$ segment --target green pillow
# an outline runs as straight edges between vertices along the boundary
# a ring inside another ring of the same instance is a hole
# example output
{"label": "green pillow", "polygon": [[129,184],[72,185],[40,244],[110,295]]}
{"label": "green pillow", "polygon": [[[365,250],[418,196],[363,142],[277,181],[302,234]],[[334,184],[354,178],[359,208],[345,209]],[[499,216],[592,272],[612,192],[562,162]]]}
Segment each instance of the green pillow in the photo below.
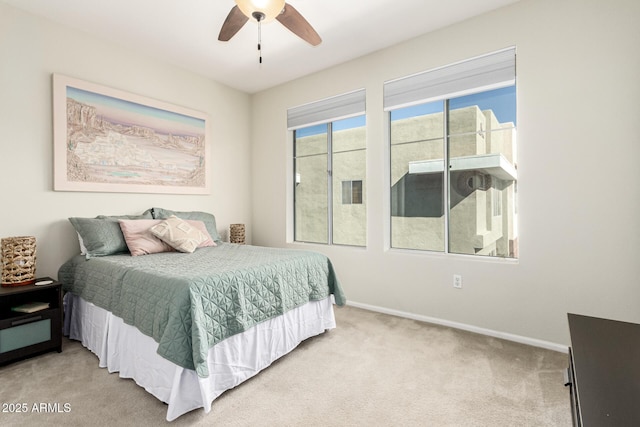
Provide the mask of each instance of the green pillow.
{"label": "green pillow", "polygon": [[72,217],[69,220],[78,234],[82,255],[83,253],[87,258],[104,256],[122,253],[126,253],[129,251],[118,221],[120,219],[152,219],[151,212],[147,211],[141,215],[133,215],[111,216],[101,215],[95,218],[84,218]]}
{"label": "green pillow", "polygon": [[82,252],[87,258],[103,256],[127,252],[128,248],[118,222],[110,219],[90,218],[75,218],[68,218],[78,234],[79,239]]}
{"label": "green pillow", "polygon": [[125,220],[148,219],[153,219],[152,211],[153,210],[149,209],[139,215],[98,215],[95,219],[107,219],[117,221],[121,219]]}

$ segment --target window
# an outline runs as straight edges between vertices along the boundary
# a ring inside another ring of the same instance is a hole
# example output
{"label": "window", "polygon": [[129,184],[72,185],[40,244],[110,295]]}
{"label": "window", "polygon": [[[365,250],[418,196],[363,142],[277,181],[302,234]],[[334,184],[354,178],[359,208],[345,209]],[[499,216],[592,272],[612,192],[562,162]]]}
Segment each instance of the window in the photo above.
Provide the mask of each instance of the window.
{"label": "window", "polygon": [[356,181],[342,181],[342,204],[362,204],[362,180]]}
{"label": "window", "polygon": [[365,94],[363,90],[347,94],[288,110],[289,129],[293,130],[294,150],[294,241],[360,246],[366,246],[366,210],[365,185],[366,171]]}
{"label": "window", "polygon": [[516,201],[517,176],[516,157],[516,121],[515,48],[495,53],[390,82],[385,83],[385,109],[390,113],[391,247],[508,258],[517,258]]}

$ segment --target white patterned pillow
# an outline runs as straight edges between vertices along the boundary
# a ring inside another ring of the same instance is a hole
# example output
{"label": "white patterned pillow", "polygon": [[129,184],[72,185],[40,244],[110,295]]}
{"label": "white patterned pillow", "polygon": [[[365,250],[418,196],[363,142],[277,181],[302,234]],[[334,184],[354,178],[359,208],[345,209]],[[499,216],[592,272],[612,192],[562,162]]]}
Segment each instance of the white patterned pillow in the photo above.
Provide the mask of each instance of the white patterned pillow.
{"label": "white patterned pillow", "polygon": [[188,253],[192,253],[202,243],[206,241],[209,237],[200,230],[192,225],[173,215],[150,228],[151,233],[178,251]]}

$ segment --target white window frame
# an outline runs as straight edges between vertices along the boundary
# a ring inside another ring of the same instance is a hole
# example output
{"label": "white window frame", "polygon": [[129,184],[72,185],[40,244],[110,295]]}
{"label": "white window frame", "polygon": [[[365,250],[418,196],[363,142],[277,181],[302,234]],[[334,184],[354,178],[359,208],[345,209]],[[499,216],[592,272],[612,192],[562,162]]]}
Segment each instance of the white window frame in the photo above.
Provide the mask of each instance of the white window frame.
{"label": "white window frame", "polygon": [[[385,245],[387,249],[451,256],[468,256],[479,259],[518,261],[518,257],[514,258],[501,258],[451,253],[449,246],[449,237],[444,238],[444,251],[427,251],[418,249],[392,248],[391,222],[391,111],[436,101],[445,101],[444,109],[448,111],[448,100],[463,96],[516,85],[516,47],[510,47],[498,51],[423,72],[384,82],[384,110],[387,114],[385,122],[386,146],[386,160],[385,213]],[[450,193],[449,173],[444,173],[444,203],[446,207],[444,226],[447,237],[450,231],[449,217]],[[445,164],[449,164],[449,155],[448,130],[445,123],[444,136],[444,156]]]}
{"label": "white window frame", "polygon": [[[333,245],[333,199],[332,195],[335,190],[332,184],[332,166],[333,152],[332,143],[333,123],[345,119],[361,116],[366,116],[366,89],[360,89],[287,109],[287,129],[291,137],[289,138],[291,150],[291,165],[290,170],[294,171],[296,155],[294,146],[295,142],[295,131],[299,129],[326,124],[328,141],[327,148],[328,163],[327,168],[328,177],[327,224],[328,230],[327,243],[316,243],[326,245]],[[296,206],[294,189],[298,179],[297,172],[293,172],[293,185],[288,185],[290,191],[291,208],[287,211],[290,225],[287,240],[298,243],[308,243],[302,240],[296,240],[295,232],[296,222],[295,212]]]}

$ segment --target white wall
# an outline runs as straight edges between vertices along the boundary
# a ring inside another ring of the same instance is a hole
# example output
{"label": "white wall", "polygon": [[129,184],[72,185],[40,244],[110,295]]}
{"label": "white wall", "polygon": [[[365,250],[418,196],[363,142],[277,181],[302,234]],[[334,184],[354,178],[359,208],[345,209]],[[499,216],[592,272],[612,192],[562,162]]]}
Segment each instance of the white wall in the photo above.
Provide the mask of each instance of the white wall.
{"label": "white wall", "polygon": [[[250,99],[248,95],[171,65],[149,59],[124,47],[95,39],[85,34],[0,4],[0,237],[31,235],[37,238],[37,274],[56,277],[59,266],[79,250],[68,216],[92,217],[101,214],[137,214],[153,206],[177,210],[202,210],[216,214],[219,231],[226,233],[229,223],[250,221],[250,130],[249,125]],[[212,167],[212,194],[207,196],[107,193],[53,192],[52,73],[59,73],[207,113],[212,125],[211,156],[209,160]]]}
{"label": "white wall", "polygon": [[[252,96],[252,129],[252,158],[253,244],[313,249],[330,255],[350,301],[560,344],[568,344],[567,311],[640,323],[640,167],[640,54],[637,46],[640,39],[640,3],[635,0],[524,0],[516,4]],[[387,133],[382,104],[382,82],[511,46],[517,46],[520,255],[518,263],[388,250]],[[368,171],[368,247],[363,249],[291,243],[291,137],[286,130],[286,108],[364,87],[367,91]],[[464,289],[452,289],[452,274],[463,274]]]}

